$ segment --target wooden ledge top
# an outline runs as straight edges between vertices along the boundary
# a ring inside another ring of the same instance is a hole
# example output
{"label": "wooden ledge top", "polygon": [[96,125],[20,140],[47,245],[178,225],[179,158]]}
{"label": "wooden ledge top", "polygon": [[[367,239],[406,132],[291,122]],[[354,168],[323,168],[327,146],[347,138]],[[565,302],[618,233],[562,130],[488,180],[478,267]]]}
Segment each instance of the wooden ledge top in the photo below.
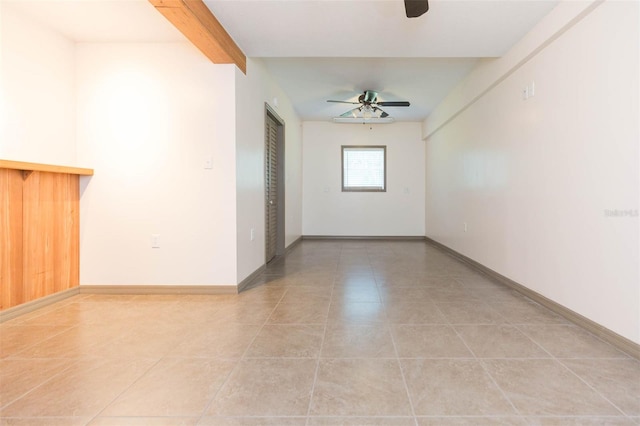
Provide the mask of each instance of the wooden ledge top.
{"label": "wooden ledge top", "polygon": [[95,173],[93,169],[46,164],[4,160],[0,159],[0,168],[28,171],[35,171],[59,173],[71,174],[91,176]]}

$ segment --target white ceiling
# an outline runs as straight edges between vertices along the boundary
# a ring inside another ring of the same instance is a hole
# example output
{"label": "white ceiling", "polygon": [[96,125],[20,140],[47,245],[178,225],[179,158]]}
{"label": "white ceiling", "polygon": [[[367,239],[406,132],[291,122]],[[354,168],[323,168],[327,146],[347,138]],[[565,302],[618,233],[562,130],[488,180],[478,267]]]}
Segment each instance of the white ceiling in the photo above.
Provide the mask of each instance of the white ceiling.
{"label": "white ceiling", "polygon": [[359,94],[366,90],[374,90],[379,92],[378,101],[408,100],[411,104],[409,108],[389,107],[382,108],[396,120],[413,121],[422,121],[460,79],[465,76],[476,63],[476,59],[462,58],[443,59],[439,58],[264,58],[265,64],[291,98],[299,114],[307,120],[327,120],[352,109],[357,105],[326,103],[327,99],[356,101]]}
{"label": "white ceiling", "polygon": [[82,42],[174,42],[183,41],[187,39],[145,0],[0,0],[4,4],[12,9],[32,17],[36,21],[57,31],[73,41]]}
{"label": "white ceiling", "polygon": [[430,11],[420,18],[406,19],[403,0],[203,0],[247,55],[254,57],[500,57],[554,6],[555,2],[523,0],[430,0]]}
{"label": "white ceiling", "polygon": [[[288,95],[303,120],[328,120],[350,109],[349,105],[327,103],[326,99],[353,100],[366,89],[379,91],[379,100],[409,100],[412,106],[407,108],[386,108],[387,112],[398,121],[419,121],[424,119],[442,99],[470,70],[478,59],[501,56],[557,4],[558,0],[430,0],[430,10],[422,18],[405,18],[403,0],[204,0],[207,5],[248,57],[262,58],[275,79]],[[72,40],[83,42],[161,42],[184,41],[184,37],[145,0],[0,0],[57,30]]]}

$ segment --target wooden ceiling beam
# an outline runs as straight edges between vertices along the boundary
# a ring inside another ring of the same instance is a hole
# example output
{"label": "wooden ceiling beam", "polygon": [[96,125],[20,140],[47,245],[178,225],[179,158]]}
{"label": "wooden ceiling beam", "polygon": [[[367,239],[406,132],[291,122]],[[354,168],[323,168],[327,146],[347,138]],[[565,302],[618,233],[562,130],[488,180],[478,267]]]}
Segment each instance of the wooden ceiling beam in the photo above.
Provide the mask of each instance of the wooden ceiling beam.
{"label": "wooden ceiling beam", "polygon": [[206,56],[214,63],[235,64],[246,75],[246,56],[215,17],[202,0],[149,0],[152,5]]}

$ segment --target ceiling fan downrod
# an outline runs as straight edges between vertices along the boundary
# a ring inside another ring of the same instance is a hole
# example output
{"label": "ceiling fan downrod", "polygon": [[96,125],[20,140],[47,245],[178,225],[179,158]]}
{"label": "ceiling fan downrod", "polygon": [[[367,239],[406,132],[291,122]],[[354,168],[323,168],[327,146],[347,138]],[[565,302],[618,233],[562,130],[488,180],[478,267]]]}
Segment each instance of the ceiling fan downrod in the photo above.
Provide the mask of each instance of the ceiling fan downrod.
{"label": "ceiling fan downrod", "polygon": [[428,0],[404,0],[405,6],[406,16],[409,18],[415,18],[421,16],[429,10]]}

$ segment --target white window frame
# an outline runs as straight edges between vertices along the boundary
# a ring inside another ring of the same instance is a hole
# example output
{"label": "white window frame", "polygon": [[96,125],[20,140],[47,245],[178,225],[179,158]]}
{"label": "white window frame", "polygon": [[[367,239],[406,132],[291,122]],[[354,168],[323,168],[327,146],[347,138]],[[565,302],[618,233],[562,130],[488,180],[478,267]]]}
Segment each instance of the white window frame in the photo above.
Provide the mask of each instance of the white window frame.
{"label": "white window frame", "polygon": [[[341,145],[341,160],[342,192],[386,192],[387,188],[386,178],[387,176],[387,164],[386,145]],[[345,159],[345,149],[357,151],[358,150],[381,150],[383,154],[383,178],[382,187],[367,187],[345,186],[345,172],[346,168]]]}

